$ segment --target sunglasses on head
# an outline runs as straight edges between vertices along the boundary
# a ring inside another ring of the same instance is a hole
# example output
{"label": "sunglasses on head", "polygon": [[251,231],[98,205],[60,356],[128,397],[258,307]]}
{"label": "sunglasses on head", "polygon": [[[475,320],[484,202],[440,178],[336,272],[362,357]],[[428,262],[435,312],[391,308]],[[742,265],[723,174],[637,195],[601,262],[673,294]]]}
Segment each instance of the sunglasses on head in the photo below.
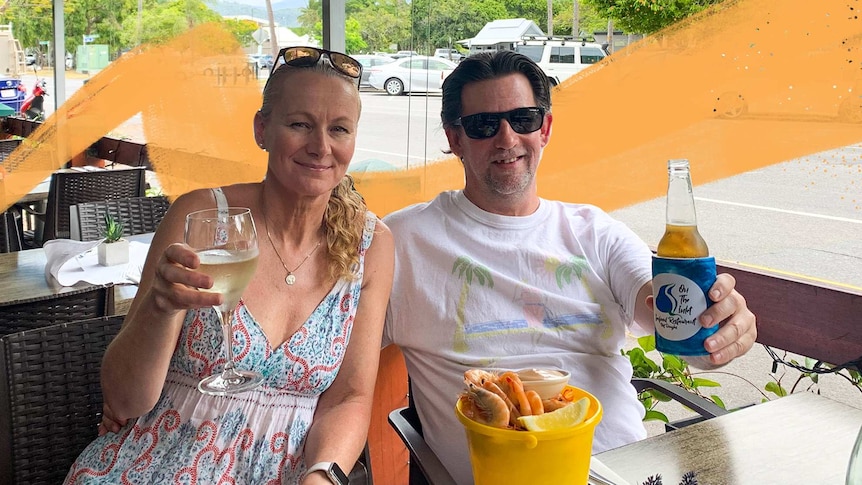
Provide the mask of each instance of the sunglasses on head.
{"label": "sunglasses on head", "polygon": [[362,66],[357,60],[345,54],[328,50],[311,47],[288,47],[280,50],[276,59],[271,69],[270,75],[282,64],[277,61],[281,60],[285,64],[292,67],[311,67],[317,65],[321,60],[324,55],[329,59],[331,65],[336,71],[353,79],[359,80],[361,76]]}
{"label": "sunglasses on head", "polygon": [[485,139],[495,136],[500,128],[501,120],[505,119],[513,130],[520,135],[534,132],[540,129],[543,125],[545,110],[538,107],[524,107],[505,112],[492,113],[488,112],[478,113],[458,118],[452,125],[461,126],[468,137],[474,139]]}

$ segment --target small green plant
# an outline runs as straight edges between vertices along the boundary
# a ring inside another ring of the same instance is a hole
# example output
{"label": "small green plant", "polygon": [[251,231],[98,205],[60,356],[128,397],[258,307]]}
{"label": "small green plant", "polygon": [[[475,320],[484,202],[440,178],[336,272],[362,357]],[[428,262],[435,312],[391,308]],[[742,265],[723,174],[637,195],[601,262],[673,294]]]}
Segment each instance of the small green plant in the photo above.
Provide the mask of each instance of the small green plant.
{"label": "small green plant", "polygon": [[113,243],[119,241],[123,235],[123,224],[106,212],[104,216],[104,225],[103,234],[105,243]]}
{"label": "small green plant", "polygon": [[[629,358],[633,369],[633,377],[658,379],[678,385],[684,389],[712,401],[717,405],[726,409],[725,405],[718,395],[705,395],[701,388],[720,387],[718,382],[694,376],[687,362],[680,357],[668,354],[662,354],[661,366],[646,355],[646,353],[655,350],[655,336],[649,335],[637,339],[638,346],[627,351],[620,352]],[[644,421],[657,420],[668,423],[669,421],[666,415],[656,409],[659,403],[672,401],[669,397],[655,390],[648,390],[639,394],[639,399],[646,411]]]}

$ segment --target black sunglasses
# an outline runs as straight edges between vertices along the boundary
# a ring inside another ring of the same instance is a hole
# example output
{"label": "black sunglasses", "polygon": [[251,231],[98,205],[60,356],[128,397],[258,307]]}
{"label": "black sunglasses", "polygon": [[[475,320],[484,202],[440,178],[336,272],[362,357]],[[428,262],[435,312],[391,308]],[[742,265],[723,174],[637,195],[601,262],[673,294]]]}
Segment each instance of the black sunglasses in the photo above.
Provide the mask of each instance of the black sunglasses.
{"label": "black sunglasses", "polygon": [[458,118],[452,125],[457,126],[462,126],[466,135],[473,139],[485,139],[495,136],[500,128],[501,120],[505,119],[515,133],[524,134],[531,133],[540,129],[543,125],[545,109],[537,107],[526,107],[524,108],[517,108],[507,112],[492,113],[488,112],[478,113]]}
{"label": "black sunglasses", "polygon": [[271,69],[270,76],[281,65],[278,61],[283,60],[286,65],[293,67],[311,67],[316,65],[325,54],[327,56],[333,68],[340,73],[357,80],[361,79],[362,66],[357,60],[345,54],[328,50],[311,47],[299,46],[301,47],[293,47],[281,48]]}

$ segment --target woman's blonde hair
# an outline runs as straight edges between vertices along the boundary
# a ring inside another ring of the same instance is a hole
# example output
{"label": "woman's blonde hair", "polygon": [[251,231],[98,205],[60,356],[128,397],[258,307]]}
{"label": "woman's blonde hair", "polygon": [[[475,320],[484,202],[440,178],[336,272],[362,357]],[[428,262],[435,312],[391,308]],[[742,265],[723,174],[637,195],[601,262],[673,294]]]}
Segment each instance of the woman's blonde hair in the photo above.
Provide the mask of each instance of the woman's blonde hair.
{"label": "woman's blonde hair", "polygon": [[359,193],[355,190],[352,177],[347,173],[332,191],[324,215],[324,230],[328,256],[328,267],[330,276],[336,279],[345,278],[352,279],[356,277],[355,271],[358,267],[360,247],[364,231],[367,208],[365,201]]}

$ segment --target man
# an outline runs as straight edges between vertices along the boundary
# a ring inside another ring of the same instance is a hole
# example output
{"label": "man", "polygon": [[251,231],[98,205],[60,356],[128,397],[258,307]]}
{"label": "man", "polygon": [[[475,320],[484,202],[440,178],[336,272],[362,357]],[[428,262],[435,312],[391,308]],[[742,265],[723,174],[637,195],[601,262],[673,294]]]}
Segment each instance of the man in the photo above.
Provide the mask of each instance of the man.
{"label": "man", "polygon": [[[632,231],[594,206],[539,199],[535,174],[551,134],[550,86],[541,69],[526,57],[508,50],[467,57],[447,78],[443,86],[442,121],[452,152],[463,161],[466,188],[441,194],[431,202],[408,207],[385,218],[396,239],[396,273],[384,334],[384,344],[395,343],[402,349],[412,383],[413,395],[426,440],[458,483],[473,483],[465,438],[452,408],[463,386],[463,372],[470,368],[560,368],[572,372],[570,384],[593,393],[604,405],[604,417],[595,434],[593,452],[599,452],[644,438],[643,410],[630,383],[632,368],[621,352],[627,331],[653,332],[650,249]],[[755,318],[734,288],[734,278],[720,274],[709,295],[715,303],[700,318],[704,326],[722,325],[705,343],[709,365],[721,365],[750,350],[756,338]]]}

